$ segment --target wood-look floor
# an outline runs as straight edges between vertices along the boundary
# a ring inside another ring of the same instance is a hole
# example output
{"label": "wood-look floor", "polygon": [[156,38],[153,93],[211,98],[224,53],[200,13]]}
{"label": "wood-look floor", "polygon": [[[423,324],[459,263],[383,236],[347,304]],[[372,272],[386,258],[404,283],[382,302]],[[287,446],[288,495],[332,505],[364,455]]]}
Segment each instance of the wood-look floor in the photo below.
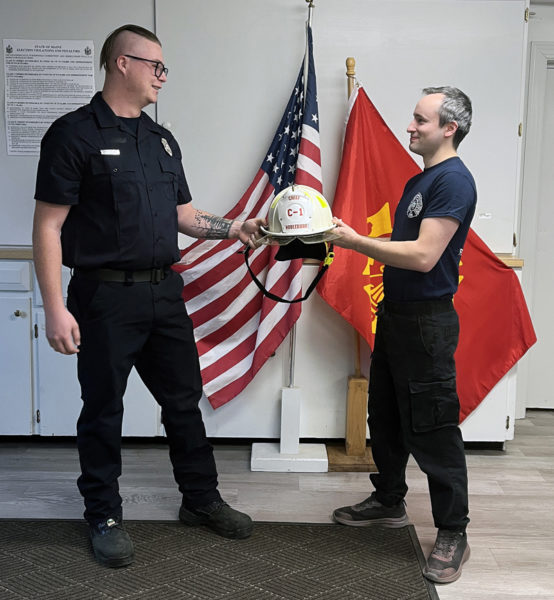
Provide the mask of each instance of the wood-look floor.
{"label": "wood-look floor", "polygon": [[[459,582],[437,588],[441,600],[554,600],[554,411],[532,410],[525,419],[517,421],[515,439],[506,443],[506,450],[467,449],[470,487],[470,524],[468,532],[472,555]],[[216,445],[215,450],[222,496],[233,506],[250,514],[255,521],[328,522],[333,508],[360,501],[370,493],[370,486],[366,473],[333,473],[311,474],[250,472],[250,446]],[[81,500],[75,485],[79,467],[74,443],[35,440],[13,442],[4,437],[0,442],[0,518],[80,518],[82,514]],[[123,453],[123,475],[120,480],[126,519],[176,519],[180,498],[173,480],[165,445],[157,443],[126,444]],[[408,468],[408,512],[426,554],[430,551],[435,536],[425,478],[412,461]]]}

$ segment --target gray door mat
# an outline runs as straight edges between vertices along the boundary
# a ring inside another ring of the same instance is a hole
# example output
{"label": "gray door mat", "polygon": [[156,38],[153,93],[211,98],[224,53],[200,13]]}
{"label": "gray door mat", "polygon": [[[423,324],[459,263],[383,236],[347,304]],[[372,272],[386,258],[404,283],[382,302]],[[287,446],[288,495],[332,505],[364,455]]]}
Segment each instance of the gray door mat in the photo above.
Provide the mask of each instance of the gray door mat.
{"label": "gray door mat", "polygon": [[88,536],[88,526],[83,521],[32,520],[0,520],[0,600],[38,599],[43,600],[289,600],[438,600],[435,586],[422,577],[423,555],[413,526],[397,529],[386,529],[379,526],[355,528],[332,524],[256,523],[253,535],[247,540],[229,540],[218,536],[206,528],[189,528],[176,521],[126,521],[125,526],[135,544],[135,562],[125,569],[110,569],[95,563]]}

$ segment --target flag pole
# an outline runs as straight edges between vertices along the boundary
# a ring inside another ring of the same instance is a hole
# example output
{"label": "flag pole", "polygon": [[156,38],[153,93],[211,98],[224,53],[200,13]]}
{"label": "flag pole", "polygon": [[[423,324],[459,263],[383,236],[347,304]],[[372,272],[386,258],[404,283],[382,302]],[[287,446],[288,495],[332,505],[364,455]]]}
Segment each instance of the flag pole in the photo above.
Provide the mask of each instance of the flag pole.
{"label": "flag pole", "polygon": [[[281,466],[274,470],[299,471],[327,471],[328,463],[325,444],[300,444],[300,428],[301,390],[295,386],[294,378],[295,374],[296,322],[291,327],[289,339],[289,378],[288,387],[282,389],[281,408],[281,421],[280,454],[283,459]],[[309,53],[308,30],[312,25],[313,0],[305,0],[308,4],[308,16],[306,24],[306,46],[304,62],[304,102],[307,96]]]}
{"label": "flag pole", "polygon": [[[289,350],[289,369],[288,388],[294,388],[295,353],[296,337],[296,321],[291,327],[289,339],[290,343]],[[308,42],[307,29],[311,27],[312,23],[312,16],[314,4],[313,5],[313,0],[305,0],[308,4],[308,17],[306,23],[306,46],[304,62],[304,98],[306,98],[306,93],[308,74]],[[298,441],[295,446],[298,447]],[[298,452],[297,448],[294,452]]]}
{"label": "flag pole", "polygon": [[[290,472],[328,472],[328,457],[325,444],[300,443],[301,389],[294,385],[295,354],[296,338],[296,322],[290,328],[289,341],[289,361],[288,386],[281,389],[281,417],[280,444],[264,443],[257,443],[252,445],[251,463],[251,470],[255,471]],[[304,108],[306,103],[309,66],[310,45],[308,37],[312,19],[313,0],[305,0],[309,4],[308,11],[308,19],[306,23],[306,48],[304,60]]]}
{"label": "flag pole", "polygon": [[[367,447],[366,438],[367,406],[368,378],[361,376],[361,344],[359,332],[355,330],[355,364],[354,375],[348,377],[345,437],[345,447],[328,446],[329,471],[354,471],[363,472],[375,470],[370,448]],[[354,57],[347,57],[346,62],[347,90],[349,100],[356,85],[355,70],[355,61]]]}
{"label": "flag pole", "polygon": [[310,28],[312,24],[312,15],[314,4],[313,5],[313,0],[305,0],[308,4],[308,19],[307,23]]}
{"label": "flag pole", "polygon": [[289,380],[288,387],[293,389],[294,385],[294,378],[295,360],[296,330],[296,323],[294,323],[291,329],[290,334],[289,360]]}
{"label": "flag pole", "polygon": [[[349,56],[346,60],[347,89],[348,99],[350,98],[354,89],[356,83],[355,72],[355,59]],[[360,346],[360,334],[355,329],[355,369],[354,378],[361,378],[361,362],[360,355],[361,351]]]}
{"label": "flag pole", "polygon": [[[289,377],[288,388],[294,388],[295,353],[296,335],[296,323],[294,323],[291,328],[290,335],[289,362]],[[304,98],[306,98],[306,94],[308,65],[308,40],[306,34],[306,46],[304,64]],[[314,5],[312,0],[305,0],[308,4],[308,17],[306,23],[306,29],[312,26],[312,17]]]}
{"label": "flag pole", "polygon": [[[294,388],[295,351],[296,337],[296,323],[294,323],[291,328],[290,335],[289,362],[289,377],[288,388]],[[306,96],[308,62],[307,58],[308,54],[308,40],[306,35],[306,45],[304,65],[304,99]],[[314,4],[313,5],[313,0],[305,0],[308,4],[308,17],[306,23],[306,28],[311,27],[312,23],[312,16]]]}

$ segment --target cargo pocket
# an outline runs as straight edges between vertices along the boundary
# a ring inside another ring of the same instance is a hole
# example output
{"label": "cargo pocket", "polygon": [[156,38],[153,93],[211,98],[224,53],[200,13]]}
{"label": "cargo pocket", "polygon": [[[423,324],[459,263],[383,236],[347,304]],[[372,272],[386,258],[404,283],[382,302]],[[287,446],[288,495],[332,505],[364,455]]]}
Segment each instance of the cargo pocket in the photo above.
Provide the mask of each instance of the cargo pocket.
{"label": "cargo pocket", "polygon": [[457,394],[455,377],[442,381],[435,381],[429,382],[409,381],[412,424],[413,431],[417,433],[431,431],[442,427],[458,425],[459,421],[459,400]]}

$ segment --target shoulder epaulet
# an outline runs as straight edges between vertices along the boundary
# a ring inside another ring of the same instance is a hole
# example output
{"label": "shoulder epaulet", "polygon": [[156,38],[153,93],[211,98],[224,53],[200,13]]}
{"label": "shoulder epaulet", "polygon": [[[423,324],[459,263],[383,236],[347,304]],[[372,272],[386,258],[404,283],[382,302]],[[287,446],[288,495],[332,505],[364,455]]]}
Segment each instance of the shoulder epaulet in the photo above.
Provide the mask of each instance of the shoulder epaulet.
{"label": "shoulder epaulet", "polygon": [[161,135],[167,135],[171,133],[162,126],[154,121],[149,115],[144,112],[141,113],[144,125],[150,129],[151,131],[155,131]]}

